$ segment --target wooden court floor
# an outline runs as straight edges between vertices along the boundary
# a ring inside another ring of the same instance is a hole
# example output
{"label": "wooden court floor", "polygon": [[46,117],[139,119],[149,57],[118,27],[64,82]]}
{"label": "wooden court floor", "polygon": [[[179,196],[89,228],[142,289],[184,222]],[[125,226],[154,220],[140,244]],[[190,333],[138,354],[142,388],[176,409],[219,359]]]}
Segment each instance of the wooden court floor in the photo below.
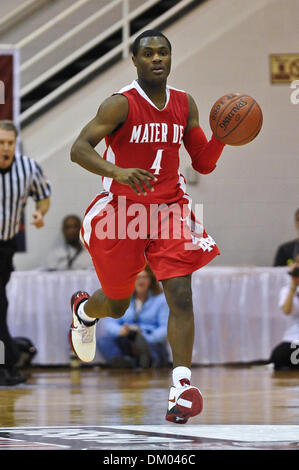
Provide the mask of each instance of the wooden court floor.
{"label": "wooden court floor", "polygon": [[[27,371],[28,379],[27,383],[12,387],[0,387],[0,427],[49,426],[87,426],[138,425],[163,425],[167,423],[164,418],[167,404],[169,387],[171,383],[171,369],[134,371],[130,370],[110,370],[99,367],[82,367],[78,369],[32,369]],[[198,416],[189,420],[188,424],[269,425],[299,425],[299,372],[283,371],[275,372],[267,365],[240,367],[193,367],[192,383],[200,388],[204,398],[204,411]]]}

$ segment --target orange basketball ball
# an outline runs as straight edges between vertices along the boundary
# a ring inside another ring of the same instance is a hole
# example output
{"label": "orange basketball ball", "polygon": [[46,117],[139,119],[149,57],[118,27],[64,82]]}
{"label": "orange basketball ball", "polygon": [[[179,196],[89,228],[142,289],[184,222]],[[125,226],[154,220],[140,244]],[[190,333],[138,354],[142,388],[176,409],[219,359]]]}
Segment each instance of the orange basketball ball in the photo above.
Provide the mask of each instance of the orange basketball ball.
{"label": "orange basketball ball", "polygon": [[209,120],[211,129],[218,140],[226,144],[238,146],[246,144],[251,141],[257,136],[261,129],[263,121],[263,115],[260,107],[256,101],[251,97],[245,94],[237,93],[232,93],[223,96],[214,103],[211,110]]}

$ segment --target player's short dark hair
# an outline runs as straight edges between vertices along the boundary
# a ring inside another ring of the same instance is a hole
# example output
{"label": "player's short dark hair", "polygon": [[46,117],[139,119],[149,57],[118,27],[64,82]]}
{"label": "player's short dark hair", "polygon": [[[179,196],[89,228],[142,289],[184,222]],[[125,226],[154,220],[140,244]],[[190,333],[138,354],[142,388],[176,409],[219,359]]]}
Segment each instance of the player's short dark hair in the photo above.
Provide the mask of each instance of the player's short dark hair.
{"label": "player's short dark hair", "polygon": [[9,131],[13,131],[14,132],[16,137],[18,136],[18,131],[13,121],[9,120],[0,120],[0,129],[1,129]]}
{"label": "player's short dark hair", "polygon": [[167,37],[160,31],[158,30],[153,29],[151,30],[147,30],[141,33],[135,40],[132,47],[132,52],[135,57],[136,57],[138,52],[140,41],[142,38],[149,37],[163,37],[166,41],[171,52],[172,46],[171,48],[171,44]]}

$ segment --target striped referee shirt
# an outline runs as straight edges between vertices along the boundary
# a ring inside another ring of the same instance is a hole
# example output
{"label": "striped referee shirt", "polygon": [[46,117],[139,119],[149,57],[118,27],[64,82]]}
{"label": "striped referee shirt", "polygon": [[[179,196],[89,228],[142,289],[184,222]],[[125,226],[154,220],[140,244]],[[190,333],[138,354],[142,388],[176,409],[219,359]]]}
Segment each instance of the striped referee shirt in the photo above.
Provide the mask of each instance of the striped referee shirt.
{"label": "striped referee shirt", "polygon": [[0,170],[0,240],[8,240],[14,237],[19,231],[20,219],[28,198],[31,196],[36,202],[49,197],[51,193],[51,188],[49,183],[46,179],[40,166],[32,159],[26,156],[20,155],[14,157],[12,164],[7,170]]}

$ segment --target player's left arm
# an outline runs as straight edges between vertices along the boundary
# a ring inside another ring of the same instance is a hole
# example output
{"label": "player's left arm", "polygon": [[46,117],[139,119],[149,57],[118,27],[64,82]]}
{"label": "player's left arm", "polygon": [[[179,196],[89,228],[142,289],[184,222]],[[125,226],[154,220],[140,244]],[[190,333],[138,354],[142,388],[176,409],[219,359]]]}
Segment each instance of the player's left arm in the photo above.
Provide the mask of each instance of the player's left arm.
{"label": "player's left arm", "polygon": [[183,140],[185,147],[191,158],[193,168],[200,173],[207,174],[211,172],[216,168],[216,164],[221,154],[225,144],[224,144],[217,140],[213,134],[210,140],[207,139],[199,124],[199,115],[197,106],[192,96],[188,94],[189,111],[188,118]]}

